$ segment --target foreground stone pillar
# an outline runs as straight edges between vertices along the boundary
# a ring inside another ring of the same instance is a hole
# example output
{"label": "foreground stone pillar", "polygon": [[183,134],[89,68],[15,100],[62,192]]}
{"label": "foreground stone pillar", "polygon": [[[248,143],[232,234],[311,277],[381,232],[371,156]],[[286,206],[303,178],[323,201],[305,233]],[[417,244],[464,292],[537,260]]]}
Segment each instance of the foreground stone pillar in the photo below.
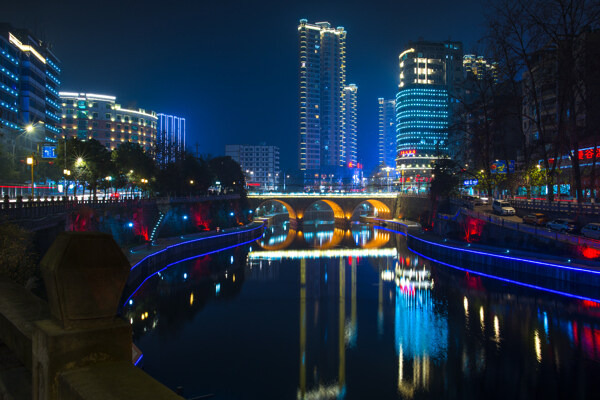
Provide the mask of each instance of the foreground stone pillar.
{"label": "foreground stone pillar", "polygon": [[36,321],[32,339],[32,359],[33,399],[59,399],[59,375],[85,367],[104,362],[131,362],[131,329],[130,324],[116,316],[120,298],[131,266],[111,235],[94,232],[62,232],[42,260],[41,269],[48,295],[48,301],[52,319]]}

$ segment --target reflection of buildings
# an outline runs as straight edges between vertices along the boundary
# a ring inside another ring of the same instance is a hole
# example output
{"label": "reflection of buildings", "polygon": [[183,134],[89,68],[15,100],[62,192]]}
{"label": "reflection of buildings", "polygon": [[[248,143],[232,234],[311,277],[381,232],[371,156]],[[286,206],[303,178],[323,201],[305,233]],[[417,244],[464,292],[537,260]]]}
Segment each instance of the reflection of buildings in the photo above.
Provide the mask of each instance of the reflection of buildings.
{"label": "reflection of buildings", "polygon": [[411,398],[417,389],[422,388],[427,390],[430,383],[430,374],[433,364],[432,359],[445,359],[447,355],[448,343],[448,325],[447,316],[434,310],[434,303],[431,296],[431,290],[433,283],[430,273],[424,266],[419,266],[417,256],[412,260],[400,257],[395,270],[396,294],[395,321],[395,341],[399,359],[398,374],[398,390],[403,396]]}
{"label": "reflection of buildings", "polygon": [[[338,260],[332,259],[310,260],[302,259],[300,263],[300,323],[299,384],[297,399],[310,399],[343,398],[346,390],[346,348],[355,346],[357,334],[356,284],[357,258],[352,258],[350,262],[350,315],[348,319],[346,308],[347,266],[343,257]],[[330,364],[331,360],[336,360],[337,372]]]}

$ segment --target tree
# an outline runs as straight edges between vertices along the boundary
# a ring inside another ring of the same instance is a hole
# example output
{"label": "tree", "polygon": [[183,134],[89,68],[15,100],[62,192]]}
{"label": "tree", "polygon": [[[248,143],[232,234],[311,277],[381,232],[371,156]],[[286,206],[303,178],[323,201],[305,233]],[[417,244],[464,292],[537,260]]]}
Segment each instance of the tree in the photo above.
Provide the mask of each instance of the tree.
{"label": "tree", "polygon": [[222,156],[211,159],[209,162],[210,167],[215,175],[217,180],[221,182],[221,186],[225,192],[231,191],[231,192],[240,194],[245,193],[245,177],[239,164],[230,157],[228,156]]}
{"label": "tree", "polygon": [[115,167],[115,172],[120,178],[116,181],[119,183],[126,181],[132,193],[135,186],[142,187],[146,186],[141,179],[151,181],[155,179],[156,171],[156,167],[152,158],[144,151],[142,147],[135,143],[129,142],[124,142],[112,152],[112,157]]}

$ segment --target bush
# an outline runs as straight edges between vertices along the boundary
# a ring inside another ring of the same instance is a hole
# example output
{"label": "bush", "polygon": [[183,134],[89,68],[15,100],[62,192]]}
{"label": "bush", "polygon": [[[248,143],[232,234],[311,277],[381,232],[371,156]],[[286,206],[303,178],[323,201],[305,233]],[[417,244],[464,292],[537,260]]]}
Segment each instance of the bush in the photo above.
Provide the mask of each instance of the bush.
{"label": "bush", "polygon": [[5,223],[0,225],[0,275],[8,277],[9,279],[22,285],[31,284],[31,280],[35,279],[39,275],[36,270],[35,259],[35,255],[32,249],[32,233],[14,224]]}

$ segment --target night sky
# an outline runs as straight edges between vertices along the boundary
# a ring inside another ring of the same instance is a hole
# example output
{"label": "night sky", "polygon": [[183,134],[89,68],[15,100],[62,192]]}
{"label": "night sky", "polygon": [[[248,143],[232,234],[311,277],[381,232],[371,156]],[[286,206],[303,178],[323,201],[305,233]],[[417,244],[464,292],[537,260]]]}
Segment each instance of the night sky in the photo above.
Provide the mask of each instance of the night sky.
{"label": "night sky", "polygon": [[200,154],[222,155],[226,144],[257,144],[262,141],[281,148],[281,166],[285,170],[297,167],[298,108],[298,45],[297,26],[300,18],[306,18],[309,22],[328,21],[334,26],[344,26],[347,31],[347,83],[358,84],[359,157],[368,172],[377,164],[377,97],[394,98],[398,82],[398,55],[409,40],[462,40],[466,51],[475,50],[484,31],[484,0],[387,1],[383,0],[309,1],[112,1],[10,1],[3,5],[0,20],[29,29],[39,37],[53,44],[53,50],[62,63],[61,90],[115,95],[119,103],[186,117],[188,150],[195,152],[197,142]]}

